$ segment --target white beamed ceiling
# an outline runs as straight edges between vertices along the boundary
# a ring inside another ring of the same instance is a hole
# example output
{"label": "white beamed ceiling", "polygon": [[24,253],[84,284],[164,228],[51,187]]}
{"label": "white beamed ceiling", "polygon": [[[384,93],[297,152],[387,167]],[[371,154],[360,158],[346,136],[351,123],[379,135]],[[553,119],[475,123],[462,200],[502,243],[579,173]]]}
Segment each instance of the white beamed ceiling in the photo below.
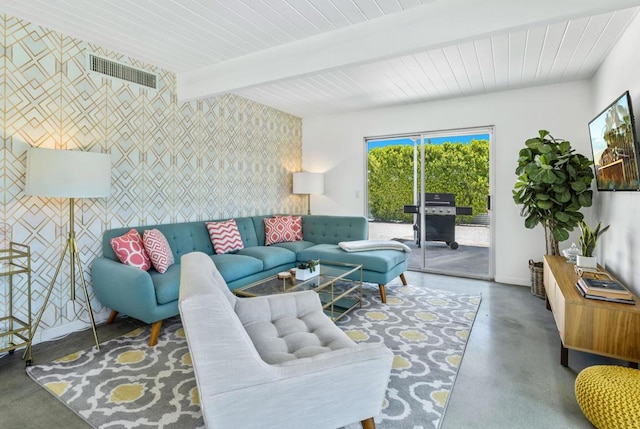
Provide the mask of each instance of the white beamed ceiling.
{"label": "white beamed ceiling", "polygon": [[639,0],[394,0],[0,0],[0,11],[178,73],[178,96],[184,100],[232,92],[301,117],[429,101],[590,78],[636,14]]}

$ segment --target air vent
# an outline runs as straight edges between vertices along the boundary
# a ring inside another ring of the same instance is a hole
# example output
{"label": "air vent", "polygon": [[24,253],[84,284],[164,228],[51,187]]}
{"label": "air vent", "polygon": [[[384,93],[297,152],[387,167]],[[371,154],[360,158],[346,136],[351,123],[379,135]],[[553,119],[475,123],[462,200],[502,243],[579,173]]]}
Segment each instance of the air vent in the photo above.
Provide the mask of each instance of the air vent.
{"label": "air vent", "polygon": [[157,75],[125,65],[90,54],[89,57],[89,63],[90,70],[96,72],[137,84],[156,89],[157,81]]}

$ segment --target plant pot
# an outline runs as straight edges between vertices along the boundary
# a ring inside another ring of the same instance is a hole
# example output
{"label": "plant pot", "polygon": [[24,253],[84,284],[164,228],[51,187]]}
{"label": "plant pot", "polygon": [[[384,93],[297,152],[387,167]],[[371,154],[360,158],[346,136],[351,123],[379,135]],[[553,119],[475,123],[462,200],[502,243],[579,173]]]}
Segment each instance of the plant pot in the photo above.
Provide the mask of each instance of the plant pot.
{"label": "plant pot", "polygon": [[297,268],[296,271],[295,278],[298,280],[307,280],[314,277],[318,276],[320,272],[320,266],[316,264],[314,271],[312,272],[308,269],[303,269]]}
{"label": "plant pot", "polygon": [[597,261],[596,257],[590,257],[579,255],[578,254],[576,264],[578,267],[589,268],[593,268],[593,269],[597,268]]}

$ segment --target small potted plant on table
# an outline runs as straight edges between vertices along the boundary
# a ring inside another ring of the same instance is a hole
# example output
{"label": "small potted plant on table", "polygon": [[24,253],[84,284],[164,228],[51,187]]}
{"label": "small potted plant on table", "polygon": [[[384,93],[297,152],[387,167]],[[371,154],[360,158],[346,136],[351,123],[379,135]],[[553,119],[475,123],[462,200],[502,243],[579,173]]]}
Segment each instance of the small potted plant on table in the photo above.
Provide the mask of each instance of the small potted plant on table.
{"label": "small potted plant on table", "polygon": [[319,260],[309,260],[307,261],[298,263],[295,276],[299,280],[305,280],[319,275]]}
{"label": "small potted plant on table", "polygon": [[579,227],[582,233],[578,241],[581,248],[582,255],[578,255],[576,263],[579,267],[588,268],[597,268],[597,261],[593,254],[599,236],[609,229],[610,224],[603,228],[600,221],[596,228],[592,230],[583,220],[579,222]]}

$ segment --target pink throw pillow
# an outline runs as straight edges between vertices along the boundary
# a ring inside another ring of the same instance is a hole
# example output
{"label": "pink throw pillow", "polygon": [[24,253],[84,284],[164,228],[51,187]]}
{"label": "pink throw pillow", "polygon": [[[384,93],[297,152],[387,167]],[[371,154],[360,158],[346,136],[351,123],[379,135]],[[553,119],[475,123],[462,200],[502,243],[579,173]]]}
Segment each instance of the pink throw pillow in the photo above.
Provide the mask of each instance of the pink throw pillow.
{"label": "pink throw pillow", "polygon": [[139,268],[145,271],[149,270],[151,266],[150,260],[146,252],[140,234],[133,228],[128,232],[120,237],[112,238],[110,241],[111,246],[121,262],[124,264]]}
{"label": "pink throw pillow", "polygon": [[264,219],[265,229],[265,245],[269,245],[282,242],[290,242],[302,240],[302,220],[300,216],[276,216],[276,217]]}
{"label": "pink throw pillow", "polygon": [[207,229],[216,254],[222,254],[240,250],[244,248],[241,236],[234,218],[229,220],[218,222],[206,222]]}
{"label": "pink throw pillow", "polygon": [[154,268],[160,273],[165,273],[169,266],[173,265],[175,262],[170,246],[162,232],[157,229],[152,229],[150,230],[145,230],[142,237],[143,244]]}

